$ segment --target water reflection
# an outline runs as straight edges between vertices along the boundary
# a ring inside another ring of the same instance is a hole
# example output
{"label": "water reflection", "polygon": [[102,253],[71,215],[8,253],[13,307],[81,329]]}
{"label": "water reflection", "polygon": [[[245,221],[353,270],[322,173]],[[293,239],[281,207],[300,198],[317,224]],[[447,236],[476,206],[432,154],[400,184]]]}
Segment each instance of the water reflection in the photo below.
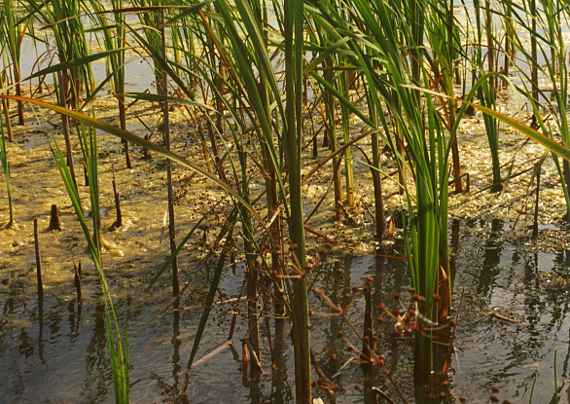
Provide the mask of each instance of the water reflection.
{"label": "water reflection", "polygon": [[484,245],[483,260],[482,269],[479,276],[479,280],[477,290],[478,295],[490,298],[492,293],[495,280],[495,278],[501,271],[501,257],[503,246],[502,235],[503,237],[503,222],[495,218],[491,223],[490,234]]}
{"label": "water reflection", "polygon": [[[38,296],[38,322],[39,326],[38,339],[38,354],[41,362],[45,365],[44,346],[44,301],[43,296]],[[57,335],[57,322],[53,322],[54,325],[51,333]]]}
{"label": "water reflection", "polygon": [[290,387],[288,384],[288,375],[286,351],[287,347],[286,334],[287,336],[287,323],[284,319],[278,318],[275,321],[275,331],[272,340],[271,365],[271,401],[275,404],[283,404],[292,401],[292,392]]}
{"label": "water reflection", "polygon": [[104,313],[105,309],[102,299],[98,298],[95,306],[93,328],[93,333],[87,347],[86,366],[87,374],[84,380],[84,385],[82,395],[87,397],[93,401],[101,400],[108,394],[108,389],[105,376],[108,371],[107,361],[105,349],[106,345],[105,326]]}
{"label": "water reflection", "polygon": [[[504,237],[510,226],[499,221],[476,223],[486,230],[482,235],[471,230],[477,226],[454,221],[450,225],[451,264],[455,269],[455,314],[460,318],[449,384],[452,395],[485,401],[494,387],[500,399],[528,402],[534,384],[533,402],[548,402],[554,395],[553,385],[555,360],[559,380],[568,377],[570,357],[569,291],[563,281],[568,278],[570,259],[568,250],[555,253],[533,253],[522,243],[513,243]],[[380,402],[424,402],[442,400],[417,387],[427,384],[413,375],[419,354],[413,337],[395,334],[393,320],[383,315],[380,307],[404,310],[409,301],[407,271],[401,246],[396,245],[393,250],[371,257],[333,257],[317,271],[315,286],[321,288],[333,304],[343,309],[344,315],[329,315],[333,311],[316,296],[311,296],[313,352],[315,359],[315,394],[327,403]],[[290,327],[286,319],[273,317],[270,310],[261,317],[264,364],[262,375],[241,385],[240,356],[234,349],[247,334],[244,304],[236,301],[230,305],[217,304],[212,309],[212,322],[208,325],[198,357],[202,357],[225,341],[233,314],[239,312],[231,340],[234,347],[222,351],[193,370],[188,396],[180,399],[181,366],[187,360],[200,315],[203,280],[189,278],[196,291],[189,307],[185,297],[172,308],[172,300],[157,294],[136,297],[131,293],[117,299],[118,313],[128,335],[134,402],[229,402],[286,404],[294,402],[292,387],[294,381]],[[7,397],[8,402],[38,402],[42,400],[80,402],[112,402],[112,380],[106,350],[104,306],[96,293],[86,293],[87,301],[75,293],[74,297],[57,300],[48,293],[41,305],[34,296],[25,296],[24,289],[10,286],[0,296],[3,318],[0,329],[0,374],[5,383],[0,383],[0,397]],[[239,298],[243,281],[243,268],[237,268],[235,275],[227,268],[221,286],[225,300]],[[450,346],[441,346],[440,353],[443,363],[450,363]],[[56,381],[70,381],[64,391]]]}

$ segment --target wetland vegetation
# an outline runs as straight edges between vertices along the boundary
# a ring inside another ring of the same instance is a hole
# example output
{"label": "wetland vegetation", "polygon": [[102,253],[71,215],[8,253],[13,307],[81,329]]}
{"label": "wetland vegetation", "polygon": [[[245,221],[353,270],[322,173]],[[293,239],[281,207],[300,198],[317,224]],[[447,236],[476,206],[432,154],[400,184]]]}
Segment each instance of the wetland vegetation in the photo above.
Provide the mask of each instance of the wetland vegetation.
{"label": "wetland vegetation", "polygon": [[559,0],[0,0],[1,101],[0,130],[0,402],[12,403],[219,403],[421,403],[486,402],[557,403],[569,400],[570,255],[570,126],[568,121],[569,3]]}

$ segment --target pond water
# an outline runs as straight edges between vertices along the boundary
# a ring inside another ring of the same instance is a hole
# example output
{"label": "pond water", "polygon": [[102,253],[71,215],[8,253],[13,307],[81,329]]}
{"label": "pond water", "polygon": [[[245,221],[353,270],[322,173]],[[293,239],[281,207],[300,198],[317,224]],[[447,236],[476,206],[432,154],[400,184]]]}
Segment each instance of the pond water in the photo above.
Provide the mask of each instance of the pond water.
{"label": "pond water", "polygon": [[[21,56],[22,79],[25,79],[38,71],[48,67],[52,64],[58,63],[57,52],[53,47],[49,47],[43,42],[35,42],[27,36],[22,43]],[[151,59],[140,56],[134,52],[128,52],[125,66],[126,86],[129,91],[134,92],[143,92],[149,90],[154,91],[154,73]],[[96,83],[100,83],[107,78],[108,73],[105,63],[105,58],[98,61],[91,63],[94,77]],[[39,79],[24,81],[24,89],[28,92],[28,85],[37,86]],[[46,77],[46,83],[53,85],[53,77]],[[92,38],[91,45],[96,46],[96,38]],[[109,94],[106,89],[103,94]]]}
{"label": "pond water", "polygon": [[[549,403],[558,387],[564,403],[570,391],[563,384],[568,377],[570,317],[568,313],[570,277],[570,251],[532,253],[523,243],[507,241],[511,225],[501,222],[454,222],[450,223],[451,242],[456,252],[453,261],[457,271],[455,286],[455,314],[459,319],[451,370],[452,393],[456,398],[465,397],[469,403],[486,403],[491,395],[513,402]],[[111,372],[105,353],[104,309],[97,298],[96,278],[85,268],[81,303],[76,297],[73,284],[59,286],[58,293],[47,291],[42,307],[23,280],[0,278],[0,403],[113,403]],[[214,262],[197,269],[186,279],[190,286],[182,298],[180,315],[173,315],[167,285],[146,293],[144,274],[110,275],[120,317],[128,338],[133,403],[173,402],[181,386],[208,285],[214,271]],[[201,358],[224,343],[228,337],[234,312],[239,313],[230,345],[191,369],[188,391],[189,403],[232,403],[293,402],[294,390],[292,350],[288,325],[265,316],[261,320],[263,374],[257,384],[243,379],[241,370],[242,342],[247,333],[245,301],[235,300],[243,291],[243,274],[240,265],[225,269],[216,304],[213,308],[197,357]],[[347,349],[351,344],[359,350],[362,344],[357,335],[363,328],[365,302],[359,289],[367,277],[374,276],[371,296],[374,304],[382,303],[391,308],[404,304],[409,278],[402,260],[375,256],[355,257],[332,257],[313,273],[315,282],[334,303],[348,308],[346,318],[324,315],[331,310],[315,296],[311,296],[313,350],[320,371],[333,382],[337,404],[365,402],[365,377],[356,356]],[[414,337],[395,335],[393,321],[375,323],[375,333],[380,339],[380,350],[385,358],[385,368],[366,380],[366,386],[380,389],[396,402],[414,402]],[[327,402],[331,397],[319,388],[314,391]],[[397,256],[402,254],[396,246],[390,255]],[[22,279],[33,275],[21,274]]]}

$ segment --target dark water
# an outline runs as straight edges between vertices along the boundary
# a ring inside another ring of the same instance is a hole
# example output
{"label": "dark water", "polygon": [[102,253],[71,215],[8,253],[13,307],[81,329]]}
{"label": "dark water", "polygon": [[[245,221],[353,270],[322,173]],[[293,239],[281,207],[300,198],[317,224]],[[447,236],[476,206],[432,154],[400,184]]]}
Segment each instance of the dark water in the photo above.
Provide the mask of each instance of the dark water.
{"label": "dark water", "polygon": [[[550,403],[555,390],[555,367],[558,387],[567,379],[570,341],[569,295],[564,287],[555,287],[546,280],[545,273],[555,272],[561,280],[569,272],[570,252],[530,254],[524,245],[505,241],[502,236],[509,233],[509,225],[497,221],[490,223],[452,223],[450,241],[457,251],[454,260],[457,269],[455,306],[459,324],[452,363],[452,393],[457,397],[466,397],[470,403],[487,403],[493,389],[500,400],[525,403]],[[105,353],[104,307],[97,303],[96,287],[85,287],[83,302],[79,305],[73,292],[73,285],[60,285],[57,294],[48,290],[41,311],[30,287],[25,288],[14,280],[0,284],[0,403],[96,403],[113,401],[111,373]],[[396,337],[392,321],[384,321],[374,325],[386,366],[365,380],[357,354],[350,353],[349,346],[360,349],[365,307],[363,295],[357,290],[368,276],[373,275],[372,301],[393,308],[403,305],[408,287],[408,275],[402,261],[379,257],[335,257],[314,272],[315,282],[333,302],[347,308],[347,319],[323,315],[331,310],[315,296],[311,296],[313,349],[320,371],[328,380],[318,377],[315,393],[328,402],[331,396],[323,387],[334,385],[337,403],[364,403],[365,386],[381,389],[396,402],[414,402],[414,360],[413,337]],[[184,295],[180,317],[172,315],[167,287],[162,292],[144,293],[136,274],[128,281],[112,277],[111,286],[117,293],[118,310],[128,336],[133,403],[172,402],[180,388],[199,319],[208,281],[213,275],[213,265],[193,270],[189,279],[191,287]],[[226,349],[192,370],[188,389],[189,403],[291,403],[294,395],[292,351],[287,325],[277,330],[274,319],[262,317],[263,373],[258,383],[244,382],[241,370],[241,345],[246,332],[245,303],[231,302],[214,306],[198,355],[200,359],[227,339],[233,312],[240,312],[232,340],[233,348]],[[236,275],[229,266],[223,276],[223,300],[238,297],[242,288],[243,274],[238,266]],[[510,322],[488,315],[492,309],[517,320]],[[485,238],[474,234],[471,230],[476,224],[487,229]],[[560,402],[567,402],[568,389],[562,387]],[[275,367],[271,372],[270,340]],[[86,282],[95,285],[94,277],[86,276]],[[392,255],[402,254],[396,247]]]}

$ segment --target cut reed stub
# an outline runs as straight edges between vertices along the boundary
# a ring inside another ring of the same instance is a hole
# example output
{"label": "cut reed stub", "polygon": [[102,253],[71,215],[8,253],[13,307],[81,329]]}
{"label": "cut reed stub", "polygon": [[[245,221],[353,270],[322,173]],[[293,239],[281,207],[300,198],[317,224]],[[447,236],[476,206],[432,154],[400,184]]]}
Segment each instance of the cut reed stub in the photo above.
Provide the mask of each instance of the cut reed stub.
{"label": "cut reed stub", "polygon": [[55,231],[53,230],[61,231],[62,229],[61,227],[60,214],[59,210],[56,204],[52,204],[51,206],[50,215],[50,223],[49,221],[48,231]]}

